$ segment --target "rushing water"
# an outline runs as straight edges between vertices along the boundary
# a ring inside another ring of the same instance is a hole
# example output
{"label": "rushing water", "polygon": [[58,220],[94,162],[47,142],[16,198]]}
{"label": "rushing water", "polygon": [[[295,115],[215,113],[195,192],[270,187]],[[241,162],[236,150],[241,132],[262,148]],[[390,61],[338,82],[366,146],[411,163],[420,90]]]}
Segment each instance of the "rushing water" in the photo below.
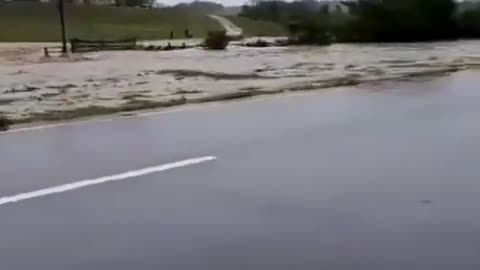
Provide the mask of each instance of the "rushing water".
{"label": "rushing water", "polygon": [[458,41],[450,42],[402,44],[338,44],[320,47],[252,48],[232,46],[226,51],[207,51],[199,49],[165,52],[147,52],[141,51],[92,53],[78,56],[70,61],[62,60],[43,59],[35,54],[24,56],[12,57],[11,53],[0,61],[0,111],[14,118],[28,117],[31,113],[43,113],[58,110],[69,110],[93,105],[114,107],[123,104],[133,95],[145,100],[159,101],[184,97],[188,99],[242,91],[271,91],[313,89],[376,80],[438,74],[464,69],[474,68],[480,65],[480,41]]}
{"label": "rushing water", "polygon": [[464,71],[432,80],[372,83],[325,93],[316,92],[231,105],[181,111],[172,114],[70,126],[0,136],[0,197],[83,179],[149,166],[154,162],[192,156],[196,153],[219,155],[216,162],[128,180],[123,183],[101,185],[83,190],[0,207],[0,254],[1,270],[83,270],[90,269],[113,270],[417,270],[480,270],[480,216],[478,212],[480,184],[479,178],[480,98],[478,71]]}

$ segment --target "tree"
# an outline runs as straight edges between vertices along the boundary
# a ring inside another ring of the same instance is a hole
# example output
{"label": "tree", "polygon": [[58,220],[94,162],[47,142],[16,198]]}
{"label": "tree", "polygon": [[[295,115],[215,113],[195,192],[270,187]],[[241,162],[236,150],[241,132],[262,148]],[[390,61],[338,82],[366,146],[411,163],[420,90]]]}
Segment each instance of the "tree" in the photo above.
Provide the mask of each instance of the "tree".
{"label": "tree", "polygon": [[462,37],[472,38],[476,38],[480,37],[480,4],[477,6],[467,10],[465,10],[459,14],[458,19],[458,26]]}
{"label": "tree", "polygon": [[147,7],[150,2],[150,0],[124,0],[126,6],[131,7]]}
{"label": "tree", "polygon": [[454,17],[456,6],[454,0],[382,0],[384,1],[372,2],[364,1],[360,2],[357,10],[356,18],[352,24],[352,30],[359,33],[361,41],[414,41],[456,38],[456,27]]}
{"label": "tree", "polygon": [[[334,40],[348,42],[399,42],[422,41],[457,38],[459,33],[455,16],[457,4],[454,0],[360,0],[353,2],[344,3],[349,6],[350,13],[338,12],[330,12],[328,8],[322,10],[323,2],[304,0],[290,2],[274,1],[263,1],[255,5],[244,8],[240,15],[256,19],[272,20],[287,25],[295,23],[294,29],[296,33],[309,33],[307,36],[322,40],[326,37],[324,33],[329,33]],[[469,15],[468,24],[472,26],[473,16]]]}

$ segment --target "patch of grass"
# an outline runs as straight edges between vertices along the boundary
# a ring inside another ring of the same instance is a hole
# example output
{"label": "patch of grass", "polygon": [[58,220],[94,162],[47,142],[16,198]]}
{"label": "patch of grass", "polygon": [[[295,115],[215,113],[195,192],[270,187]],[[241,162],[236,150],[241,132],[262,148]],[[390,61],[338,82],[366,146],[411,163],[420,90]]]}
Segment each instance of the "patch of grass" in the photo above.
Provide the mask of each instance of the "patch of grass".
{"label": "patch of grass", "polygon": [[149,96],[143,94],[137,93],[129,93],[131,94],[127,94],[123,96],[122,97],[123,100],[135,100],[139,98],[149,98]]}
{"label": "patch of grass", "polygon": [[[170,30],[174,32],[176,38],[184,38],[184,32],[186,28],[195,37],[204,37],[208,31],[223,29],[216,21],[204,15],[183,12],[173,10],[132,8],[122,7],[87,5],[66,5],[66,20],[68,36],[85,39],[115,39],[133,37],[146,40],[151,39],[165,39],[170,37]],[[47,4],[28,2],[10,1],[12,2],[0,2],[0,41],[35,42],[60,41],[60,30],[58,20],[58,13],[54,4]]]}
{"label": "patch of grass", "polygon": [[198,94],[203,92],[199,90],[198,90],[179,90],[174,93],[176,94]]}
{"label": "patch of grass", "polygon": [[423,77],[436,76],[443,75],[455,72],[462,70],[462,68],[460,67],[449,67],[445,68],[441,68],[436,70],[425,70],[425,71],[406,73],[402,75],[404,76],[402,77],[407,78]]}
{"label": "patch of grass", "polygon": [[59,85],[52,85],[45,87],[51,89],[55,89],[63,91],[69,90],[67,89],[78,87],[78,86],[74,84],[68,83],[69,84]]}
{"label": "patch of grass", "polygon": [[171,75],[175,76],[178,80],[178,78],[191,77],[204,77],[216,80],[237,80],[246,79],[248,80],[253,79],[270,78],[265,76],[261,76],[257,74],[251,73],[253,74],[236,74],[216,72],[208,72],[196,70],[186,70],[178,69],[180,70],[173,69],[171,70],[168,69],[164,70],[160,70],[155,72],[155,74],[160,75]]}
{"label": "patch of grass", "polygon": [[36,113],[27,118],[15,119],[10,123],[20,124],[41,121],[54,121],[69,120],[79,118],[83,118],[101,115],[115,114],[116,113],[159,108],[164,107],[168,107],[186,104],[187,100],[183,97],[182,98],[163,101],[140,100],[134,99],[129,100],[123,105],[114,107],[96,106],[91,106],[62,111],[49,111],[42,113]]}
{"label": "patch of grass", "polygon": [[256,36],[287,36],[288,32],[285,27],[278,23],[267,21],[260,20],[256,20],[244,17],[236,16],[229,16],[228,19],[233,23],[244,30],[243,35],[247,37]]}
{"label": "patch of grass", "polygon": [[254,91],[259,90],[262,88],[254,86],[249,86],[251,87],[245,87],[238,89],[241,91]]}
{"label": "patch of grass", "polygon": [[329,88],[347,86],[354,86],[359,84],[363,82],[354,78],[344,77],[340,77],[342,78],[336,78],[328,80],[316,81],[311,82],[307,84],[301,84],[289,87],[284,89],[286,91],[302,91],[313,90]]}
{"label": "patch of grass", "polygon": [[230,100],[243,98],[252,97],[253,95],[252,93],[248,92],[236,92],[232,93],[228,93],[211,96],[209,96],[198,98],[191,101],[194,103],[199,103],[217,101],[226,100]]}
{"label": "patch of grass", "polygon": [[140,82],[135,82],[134,85],[145,85],[149,83],[148,81],[138,81]]}
{"label": "patch of grass", "polygon": [[168,107],[182,105],[186,104],[187,102],[186,98],[182,96],[181,98],[177,99],[173,99],[165,101],[140,100],[137,99],[129,100],[125,105],[118,107],[119,111],[131,111],[147,109],[151,109],[163,107]]}
{"label": "patch of grass", "polygon": [[61,93],[59,92],[55,92],[57,93],[42,93],[41,96],[43,98],[47,98],[59,96]]}
{"label": "patch of grass", "polygon": [[256,96],[261,95],[275,94],[283,92],[283,90],[267,91],[257,90],[255,91],[250,91],[227,93],[203,97],[190,100],[190,103],[196,103],[211,102],[216,101],[240,99],[252,97]]}
{"label": "patch of grass", "polygon": [[352,86],[357,85],[361,83],[358,79],[345,77],[346,78],[341,78],[337,79],[329,80],[322,82],[321,83],[321,88],[328,88],[346,86]]}

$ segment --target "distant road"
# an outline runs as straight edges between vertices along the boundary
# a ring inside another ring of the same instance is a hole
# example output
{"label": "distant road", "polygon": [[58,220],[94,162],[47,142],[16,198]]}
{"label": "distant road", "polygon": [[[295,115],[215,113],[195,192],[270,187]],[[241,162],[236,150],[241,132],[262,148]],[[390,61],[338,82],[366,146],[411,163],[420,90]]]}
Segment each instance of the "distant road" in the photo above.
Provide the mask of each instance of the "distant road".
{"label": "distant road", "polygon": [[224,28],[228,36],[241,36],[243,32],[243,30],[239,27],[226,18],[221,16],[215,15],[209,15],[209,17],[218,21]]}
{"label": "distant road", "polygon": [[469,270],[480,269],[480,217],[478,213],[480,182],[480,146],[478,71],[459,73],[427,82],[417,78],[410,82],[391,83],[255,99],[248,101],[187,107],[136,117],[95,121],[4,133],[0,134],[0,258],[1,269],[68,270],[102,269],[129,270],[246,270],[290,270],[294,269],[371,270]]}

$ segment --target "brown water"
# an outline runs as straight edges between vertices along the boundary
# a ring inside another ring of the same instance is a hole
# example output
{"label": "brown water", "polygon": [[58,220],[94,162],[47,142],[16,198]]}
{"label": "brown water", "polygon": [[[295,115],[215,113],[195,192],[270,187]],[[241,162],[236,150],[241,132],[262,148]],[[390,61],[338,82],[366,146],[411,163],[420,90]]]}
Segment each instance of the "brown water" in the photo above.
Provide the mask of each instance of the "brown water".
{"label": "brown water", "polygon": [[320,47],[254,48],[232,46],[226,51],[207,51],[199,49],[165,52],[130,51],[126,52],[101,52],[75,56],[75,59],[42,59],[39,46],[35,49],[18,49],[12,50],[11,46],[0,46],[0,111],[14,118],[24,118],[36,113],[47,113],[52,111],[76,109],[93,105],[112,107],[120,106],[133,99],[160,101],[182,98],[192,99],[228,93],[251,91],[268,91],[314,89],[349,84],[373,80],[412,77],[423,75],[436,75],[457,70],[474,68],[480,65],[480,41],[457,41],[449,42],[402,44],[362,44],[358,45],[342,44]]}

